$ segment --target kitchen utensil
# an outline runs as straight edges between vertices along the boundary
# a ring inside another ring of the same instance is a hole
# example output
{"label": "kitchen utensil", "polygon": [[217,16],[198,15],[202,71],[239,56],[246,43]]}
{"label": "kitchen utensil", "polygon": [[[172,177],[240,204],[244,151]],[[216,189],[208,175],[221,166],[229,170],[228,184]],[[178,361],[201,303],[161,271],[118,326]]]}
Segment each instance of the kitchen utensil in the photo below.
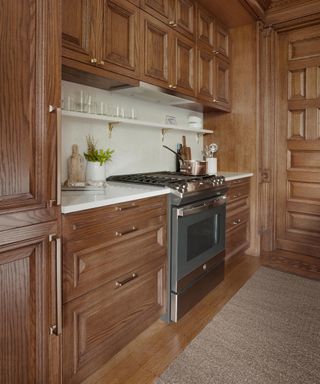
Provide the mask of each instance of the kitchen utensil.
{"label": "kitchen utensil", "polygon": [[167,149],[176,155],[179,159],[181,163],[180,166],[180,173],[187,175],[205,175],[206,173],[206,161],[196,160],[184,160],[182,156],[170,148],[165,145],[162,146]]}
{"label": "kitchen utensil", "polygon": [[191,148],[186,146],[186,137],[184,136],[182,136],[182,144],[181,151],[181,155],[184,160],[191,160]]}
{"label": "kitchen utensil", "polygon": [[211,153],[213,154],[217,152],[219,148],[217,144],[216,143],[212,143],[209,145],[209,149],[210,153]]}
{"label": "kitchen utensil", "polygon": [[181,166],[180,167],[180,172],[187,175],[205,175],[206,173],[206,165],[207,165],[206,161],[194,160],[184,160]]}

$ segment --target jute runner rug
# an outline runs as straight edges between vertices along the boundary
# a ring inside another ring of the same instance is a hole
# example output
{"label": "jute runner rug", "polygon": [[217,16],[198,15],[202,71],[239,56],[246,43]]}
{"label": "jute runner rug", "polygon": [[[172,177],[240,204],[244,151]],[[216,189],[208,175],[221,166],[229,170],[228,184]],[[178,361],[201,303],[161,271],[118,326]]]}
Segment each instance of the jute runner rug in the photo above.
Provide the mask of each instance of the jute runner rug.
{"label": "jute runner rug", "polygon": [[174,361],[155,383],[162,384],[277,384],[287,383],[294,384],[320,384],[320,282],[314,281],[266,268],[262,266],[254,275],[223,308],[191,343]]}

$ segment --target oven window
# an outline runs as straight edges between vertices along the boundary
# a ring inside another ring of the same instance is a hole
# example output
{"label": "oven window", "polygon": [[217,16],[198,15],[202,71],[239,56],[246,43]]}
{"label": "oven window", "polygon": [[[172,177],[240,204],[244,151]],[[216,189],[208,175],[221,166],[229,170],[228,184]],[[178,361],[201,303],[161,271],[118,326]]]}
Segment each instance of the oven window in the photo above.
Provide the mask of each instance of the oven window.
{"label": "oven window", "polygon": [[218,216],[217,214],[205,219],[197,222],[189,226],[187,230],[187,261],[191,260],[195,258],[205,252],[213,248],[214,245],[218,243],[219,239],[218,227]]}

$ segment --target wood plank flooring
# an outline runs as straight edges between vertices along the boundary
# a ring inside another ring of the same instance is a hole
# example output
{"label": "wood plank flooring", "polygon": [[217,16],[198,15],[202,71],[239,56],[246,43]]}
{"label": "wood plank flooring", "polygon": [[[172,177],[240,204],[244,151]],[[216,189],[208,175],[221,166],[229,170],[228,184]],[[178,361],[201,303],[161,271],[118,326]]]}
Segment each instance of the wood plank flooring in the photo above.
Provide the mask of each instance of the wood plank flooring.
{"label": "wood plank flooring", "polygon": [[83,384],[151,384],[166,368],[174,359],[223,307],[254,273],[260,267],[260,259],[252,256],[243,255],[228,263],[226,269],[226,275],[224,281],[220,284],[189,312],[177,323],[166,324],[160,320],[155,323],[129,344],[100,369],[83,382]]}

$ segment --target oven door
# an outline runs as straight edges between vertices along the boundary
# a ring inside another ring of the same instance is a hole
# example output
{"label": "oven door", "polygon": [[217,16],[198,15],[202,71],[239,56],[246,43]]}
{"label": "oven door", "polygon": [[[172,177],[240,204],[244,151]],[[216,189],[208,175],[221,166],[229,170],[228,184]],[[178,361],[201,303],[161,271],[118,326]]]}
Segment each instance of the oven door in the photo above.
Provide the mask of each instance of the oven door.
{"label": "oven door", "polygon": [[172,214],[171,265],[171,291],[178,293],[177,288],[179,280],[224,250],[225,246],[225,228],[226,206],[226,196],[220,196],[211,199],[181,207],[173,208]]}

